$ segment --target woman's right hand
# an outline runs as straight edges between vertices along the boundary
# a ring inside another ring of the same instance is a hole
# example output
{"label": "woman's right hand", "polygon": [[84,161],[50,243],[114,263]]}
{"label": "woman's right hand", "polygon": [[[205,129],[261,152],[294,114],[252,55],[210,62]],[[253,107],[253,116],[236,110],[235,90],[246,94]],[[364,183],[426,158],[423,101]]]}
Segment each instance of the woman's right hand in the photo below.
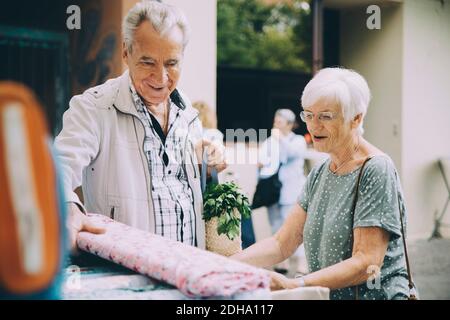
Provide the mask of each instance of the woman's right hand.
{"label": "woman's right hand", "polygon": [[82,213],[79,208],[75,203],[69,203],[68,214],[67,226],[69,234],[70,246],[72,252],[76,252],[77,248],[76,240],[78,232],[83,231],[90,232],[96,234],[100,234],[106,231],[103,227],[99,226],[91,221],[89,217]]}

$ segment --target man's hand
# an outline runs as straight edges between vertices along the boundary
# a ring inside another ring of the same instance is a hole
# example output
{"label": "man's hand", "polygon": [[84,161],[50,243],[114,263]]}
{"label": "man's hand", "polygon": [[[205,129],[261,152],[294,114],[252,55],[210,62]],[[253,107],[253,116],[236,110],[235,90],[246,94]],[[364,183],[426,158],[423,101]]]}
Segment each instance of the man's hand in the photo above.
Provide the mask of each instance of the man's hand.
{"label": "man's hand", "polygon": [[207,148],[207,155],[208,159],[207,166],[210,168],[215,168],[217,172],[220,172],[224,170],[227,166],[225,159],[225,149],[223,145],[209,141],[210,140],[203,139],[202,144],[203,148]]}
{"label": "man's hand", "polygon": [[75,252],[77,248],[76,239],[78,232],[85,231],[93,233],[98,234],[104,233],[106,230],[102,227],[101,227],[90,221],[89,217],[83,214],[75,203],[69,203],[69,212],[68,216],[67,227],[69,232],[69,236],[71,248],[72,251]]}

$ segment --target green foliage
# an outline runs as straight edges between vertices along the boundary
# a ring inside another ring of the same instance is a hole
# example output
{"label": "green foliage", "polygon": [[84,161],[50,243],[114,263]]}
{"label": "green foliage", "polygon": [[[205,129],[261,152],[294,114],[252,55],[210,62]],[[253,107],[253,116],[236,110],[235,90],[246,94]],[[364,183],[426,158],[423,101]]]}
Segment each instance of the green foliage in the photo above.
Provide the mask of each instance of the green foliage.
{"label": "green foliage", "polygon": [[234,212],[235,208],[243,218],[249,218],[251,214],[251,211],[248,198],[240,192],[238,187],[233,181],[220,184],[209,184],[206,189],[203,196],[204,202],[203,220],[208,221],[214,217],[218,217],[218,234],[226,234],[229,239],[232,240],[239,235],[241,220],[240,216],[236,216]]}
{"label": "green foliage", "polygon": [[277,70],[289,70],[309,73],[311,69],[311,17],[310,10],[306,10],[302,4],[310,1],[300,0],[282,1],[275,4],[269,5],[260,0],[218,0],[218,32],[217,36],[218,46],[218,63],[222,65],[259,68]]}

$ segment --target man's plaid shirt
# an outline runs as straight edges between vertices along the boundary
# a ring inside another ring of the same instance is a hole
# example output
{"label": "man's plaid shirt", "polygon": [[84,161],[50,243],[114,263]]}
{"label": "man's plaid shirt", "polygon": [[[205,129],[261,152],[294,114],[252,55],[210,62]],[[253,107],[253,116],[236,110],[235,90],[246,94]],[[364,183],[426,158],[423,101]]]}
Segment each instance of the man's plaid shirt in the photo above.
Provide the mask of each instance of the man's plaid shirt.
{"label": "man's plaid shirt", "polygon": [[151,177],[152,191],[152,196],[154,207],[156,234],[195,246],[195,216],[192,191],[189,186],[187,177],[183,167],[185,134],[187,127],[183,128],[184,124],[180,116],[181,109],[171,101],[169,109],[169,128],[167,134],[164,138],[161,127],[155,117],[150,113],[130,81],[130,91],[141,121],[145,127],[144,150],[147,157]]}

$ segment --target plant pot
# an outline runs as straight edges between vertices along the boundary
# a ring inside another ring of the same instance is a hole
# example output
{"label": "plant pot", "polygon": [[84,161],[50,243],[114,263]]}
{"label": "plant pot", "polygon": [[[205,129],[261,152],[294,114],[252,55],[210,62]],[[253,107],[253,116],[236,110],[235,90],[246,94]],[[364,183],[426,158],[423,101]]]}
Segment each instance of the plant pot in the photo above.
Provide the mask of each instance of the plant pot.
{"label": "plant pot", "polygon": [[[225,256],[230,256],[242,250],[241,231],[239,229],[239,235],[232,240],[229,239],[227,235],[223,234],[219,235],[217,231],[218,227],[218,217],[214,217],[206,222],[206,250]],[[235,208],[235,215],[240,216],[240,214]]]}

